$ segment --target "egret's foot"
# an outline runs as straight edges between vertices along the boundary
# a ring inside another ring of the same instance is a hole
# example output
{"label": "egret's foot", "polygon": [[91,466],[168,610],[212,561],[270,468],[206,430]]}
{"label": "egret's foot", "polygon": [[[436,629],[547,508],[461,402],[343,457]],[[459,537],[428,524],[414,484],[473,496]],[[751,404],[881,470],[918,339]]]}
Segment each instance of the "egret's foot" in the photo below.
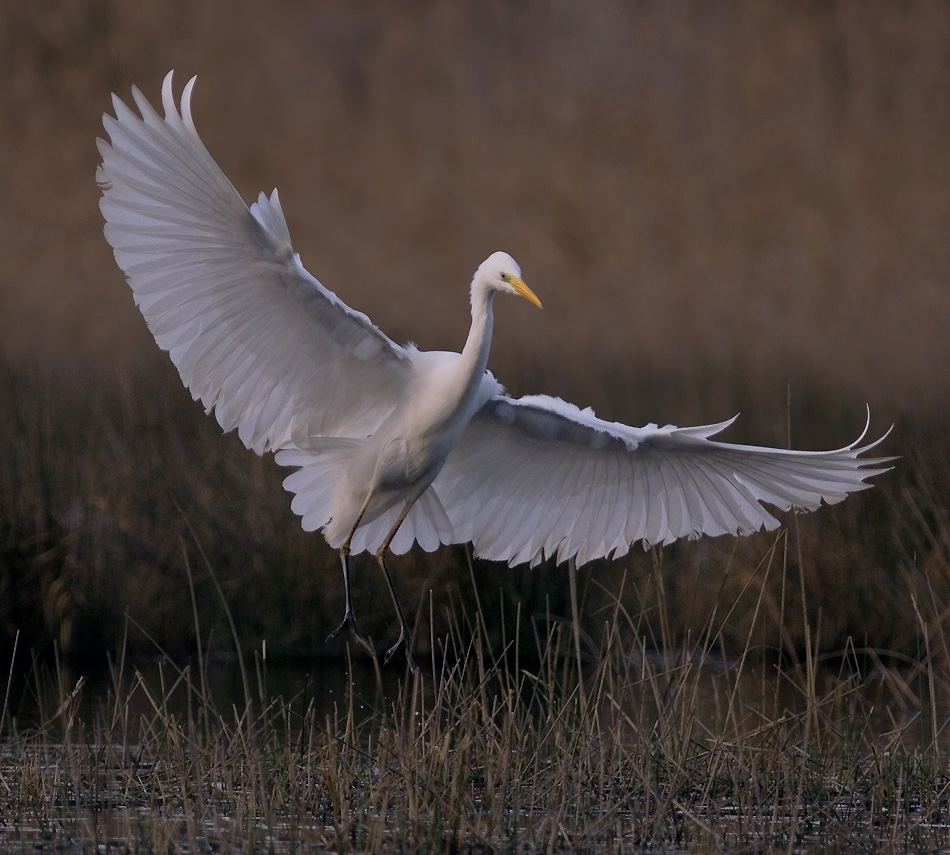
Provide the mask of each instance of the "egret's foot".
{"label": "egret's foot", "polygon": [[359,630],[353,612],[348,610],[345,614],[341,624],[334,630],[329,635],[326,640],[328,642],[332,641],[348,630],[361,642],[365,645],[369,641]]}
{"label": "egret's foot", "polygon": [[383,663],[384,667],[388,665],[393,658],[398,654],[401,649],[404,650],[407,662],[411,670],[418,673],[424,673],[425,669],[415,655],[413,648],[413,640],[410,632],[404,627],[401,631],[398,639],[389,649],[386,653],[383,659]]}

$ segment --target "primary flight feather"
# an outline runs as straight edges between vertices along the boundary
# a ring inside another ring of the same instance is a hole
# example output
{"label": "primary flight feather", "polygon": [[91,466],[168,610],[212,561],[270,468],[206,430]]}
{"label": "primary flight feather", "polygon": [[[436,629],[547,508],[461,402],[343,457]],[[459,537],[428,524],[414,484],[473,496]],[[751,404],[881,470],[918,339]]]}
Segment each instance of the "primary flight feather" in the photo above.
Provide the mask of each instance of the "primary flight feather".
{"label": "primary flight feather", "polygon": [[404,553],[416,543],[428,552],[443,544],[471,541],[477,555],[513,564],[622,555],[638,540],[651,545],[704,534],[745,534],[779,524],[763,502],[780,509],[813,509],[869,486],[867,479],[884,471],[889,458],[860,457],[882,440],[861,445],[867,429],[853,444],[833,451],[809,452],[731,444],[710,439],[732,422],[700,427],[633,427],[603,420],[560,399],[542,396],[511,399],[487,370],[495,293],[517,294],[540,306],[512,256],[497,251],[478,267],[471,284],[472,327],[461,353],[427,352],[398,345],[309,274],[294,251],[276,190],[247,206],[199,139],[191,114],[192,78],[176,105],[169,72],[162,87],[163,117],[133,88],[137,114],[113,95],[114,114],[102,117],[110,141],[98,140],[102,163],[97,172],[106,237],[158,346],[168,351],[186,386],[226,430],[236,429],[243,443],[257,452],[275,451],[278,463],[297,469],[285,481],[305,530],[320,530],[341,553],[346,599],[345,617],[335,634],[347,628],[358,634],[352,603],[348,559],[351,552],[376,552],[400,619],[400,636],[387,659],[403,645],[413,667],[411,636],[385,563],[385,552]]}

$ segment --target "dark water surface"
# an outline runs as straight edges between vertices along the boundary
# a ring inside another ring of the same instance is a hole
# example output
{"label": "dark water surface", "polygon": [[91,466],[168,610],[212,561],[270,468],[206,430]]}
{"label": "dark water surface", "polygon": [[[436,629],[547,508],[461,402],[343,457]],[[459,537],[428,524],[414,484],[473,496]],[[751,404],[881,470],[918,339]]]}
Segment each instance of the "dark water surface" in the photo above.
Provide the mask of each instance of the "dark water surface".
{"label": "dark water surface", "polygon": [[207,698],[212,708],[223,714],[233,709],[240,715],[249,701],[258,710],[272,703],[303,715],[310,707],[317,721],[343,714],[352,697],[355,710],[371,714],[388,695],[394,698],[405,675],[400,667],[381,671],[382,693],[375,669],[365,658],[349,665],[345,662],[245,662],[243,668],[236,658],[217,658],[202,665],[153,658],[127,662],[121,666],[105,667],[63,665],[57,670],[36,665],[28,674],[14,673],[9,687],[6,718],[15,717],[20,727],[38,726],[55,717],[68,697],[75,716],[90,724],[99,716],[109,716],[117,703],[127,708],[125,715],[132,720],[158,712],[184,718]]}

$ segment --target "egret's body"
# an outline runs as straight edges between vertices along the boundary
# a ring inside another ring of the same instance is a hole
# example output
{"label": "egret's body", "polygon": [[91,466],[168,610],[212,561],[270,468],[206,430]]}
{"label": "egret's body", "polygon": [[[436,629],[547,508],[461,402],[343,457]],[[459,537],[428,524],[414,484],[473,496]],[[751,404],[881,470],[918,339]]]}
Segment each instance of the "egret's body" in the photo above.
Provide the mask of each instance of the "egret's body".
{"label": "egret's body", "polygon": [[869,486],[865,479],[885,471],[887,459],[859,457],[881,441],[818,453],[730,444],[709,439],[732,422],[693,428],[625,426],[545,395],[511,399],[487,371],[495,293],[517,294],[540,306],[510,255],[495,252],[477,270],[471,284],[472,327],[461,353],[425,352],[396,344],[312,277],[294,252],[276,191],[247,207],[199,140],[189,109],[193,80],[184,89],[179,114],[168,74],[163,87],[164,118],[155,113],[138,90],[132,90],[141,118],[114,97],[115,117],[103,116],[110,142],[98,141],[103,161],[98,171],[106,236],[158,345],[169,352],[190,392],[255,451],[275,450],[278,463],[297,469],[285,481],[305,530],[320,529],[342,556],[347,608],[341,627],[356,631],[347,561],[351,552],[375,551],[400,617],[400,637],[388,656],[404,644],[413,665],[410,634],[384,561],[387,551],[406,552],[415,542],[428,552],[442,544],[471,541],[478,555],[515,564],[555,558],[583,561],[626,552],[634,542],[666,543],[684,536],[742,534],[779,525],[765,506],[812,509]]}
{"label": "egret's body", "polygon": [[403,405],[394,408],[376,430],[355,447],[336,495],[330,521],[323,531],[330,545],[339,548],[356,523],[369,489],[373,495],[362,516],[367,523],[397,502],[410,505],[431,485],[468,423],[492,396],[501,392],[500,386],[486,371],[491,338],[493,297],[505,274],[512,278],[521,275],[516,263],[506,253],[495,253],[479,268],[472,285],[473,326],[462,353],[408,350],[413,372]]}

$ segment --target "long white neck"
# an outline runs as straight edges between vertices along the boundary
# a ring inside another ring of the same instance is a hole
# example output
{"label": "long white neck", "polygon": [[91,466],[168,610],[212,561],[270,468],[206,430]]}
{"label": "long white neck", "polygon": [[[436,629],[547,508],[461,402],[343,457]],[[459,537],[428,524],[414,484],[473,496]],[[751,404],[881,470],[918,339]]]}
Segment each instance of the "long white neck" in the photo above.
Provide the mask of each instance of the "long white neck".
{"label": "long white neck", "polygon": [[486,369],[490,349],[493,325],[493,306],[494,290],[477,284],[472,285],[471,301],[472,325],[458,364],[459,373],[465,378],[466,395],[471,394],[477,388]]}

